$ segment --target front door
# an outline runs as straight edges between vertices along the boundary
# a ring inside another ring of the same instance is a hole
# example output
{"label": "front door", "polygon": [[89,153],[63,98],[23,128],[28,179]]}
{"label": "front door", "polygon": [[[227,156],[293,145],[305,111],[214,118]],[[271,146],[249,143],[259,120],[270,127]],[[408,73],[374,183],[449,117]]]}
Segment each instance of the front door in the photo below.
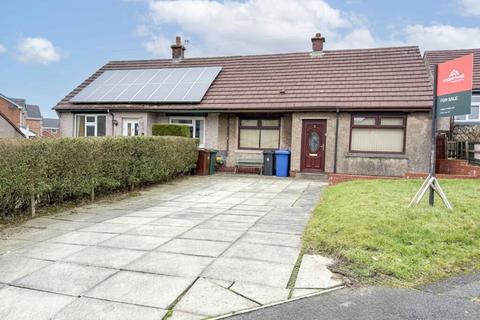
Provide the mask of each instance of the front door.
{"label": "front door", "polygon": [[326,120],[303,120],[302,129],[301,169],[303,171],[316,171],[323,172],[325,163],[325,153],[326,131]]}
{"label": "front door", "polygon": [[133,119],[124,119],[123,122],[123,136],[138,136],[139,134],[139,120]]}

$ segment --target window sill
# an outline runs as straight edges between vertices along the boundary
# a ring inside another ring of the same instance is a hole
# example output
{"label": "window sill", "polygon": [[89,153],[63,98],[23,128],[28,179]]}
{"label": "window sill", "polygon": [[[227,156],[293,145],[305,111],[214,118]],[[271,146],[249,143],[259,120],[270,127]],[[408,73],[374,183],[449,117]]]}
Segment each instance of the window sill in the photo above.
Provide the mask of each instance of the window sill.
{"label": "window sill", "polygon": [[403,159],[407,160],[409,158],[404,154],[399,154],[379,153],[365,153],[360,152],[356,153],[357,152],[350,152],[346,153],[345,157],[350,158],[368,158],[389,159]]}

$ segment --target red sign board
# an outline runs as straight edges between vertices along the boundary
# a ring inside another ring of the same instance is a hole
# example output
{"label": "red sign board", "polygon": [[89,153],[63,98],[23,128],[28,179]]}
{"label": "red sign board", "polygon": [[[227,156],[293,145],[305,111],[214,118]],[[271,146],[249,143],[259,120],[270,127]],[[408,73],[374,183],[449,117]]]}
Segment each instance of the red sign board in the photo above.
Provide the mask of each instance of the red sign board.
{"label": "red sign board", "polygon": [[440,117],[468,114],[470,113],[471,105],[472,80],[473,74],[473,53],[465,56],[442,63],[438,64],[437,79],[437,112]]}

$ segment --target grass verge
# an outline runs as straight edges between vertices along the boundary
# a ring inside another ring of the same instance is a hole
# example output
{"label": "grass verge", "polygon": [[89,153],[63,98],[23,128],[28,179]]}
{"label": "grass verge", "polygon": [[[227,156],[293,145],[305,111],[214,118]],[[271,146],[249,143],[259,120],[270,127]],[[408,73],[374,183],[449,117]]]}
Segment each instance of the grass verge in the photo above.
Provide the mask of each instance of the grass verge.
{"label": "grass verge", "polygon": [[347,276],[362,283],[403,287],[411,287],[442,279],[454,274],[476,271],[480,271],[480,180],[444,180],[440,182],[453,206],[453,211],[447,210],[436,196],[435,208],[430,207],[425,198],[420,206],[411,209],[407,208],[409,202],[421,185],[422,180],[371,180],[369,181],[351,181],[327,188],[306,229],[304,236],[304,249],[306,253],[315,253],[326,254],[336,257],[339,261],[336,269]]}

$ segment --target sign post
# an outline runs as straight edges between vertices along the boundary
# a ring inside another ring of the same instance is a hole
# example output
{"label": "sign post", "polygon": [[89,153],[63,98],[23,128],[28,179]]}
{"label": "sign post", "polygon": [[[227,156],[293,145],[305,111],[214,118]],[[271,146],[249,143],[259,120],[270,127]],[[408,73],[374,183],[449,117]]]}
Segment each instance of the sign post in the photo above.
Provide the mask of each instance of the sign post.
{"label": "sign post", "polygon": [[419,204],[428,189],[429,191],[429,204],[433,207],[435,192],[438,193],[441,198],[448,209],[452,210],[452,207],[441,187],[435,175],[436,165],[436,142],[437,120],[440,117],[451,117],[457,115],[461,115],[470,114],[472,89],[473,63],[473,53],[465,56],[442,63],[435,66],[433,77],[433,99],[432,122],[432,142],[430,171],[429,175],[410,203],[409,207]]}

